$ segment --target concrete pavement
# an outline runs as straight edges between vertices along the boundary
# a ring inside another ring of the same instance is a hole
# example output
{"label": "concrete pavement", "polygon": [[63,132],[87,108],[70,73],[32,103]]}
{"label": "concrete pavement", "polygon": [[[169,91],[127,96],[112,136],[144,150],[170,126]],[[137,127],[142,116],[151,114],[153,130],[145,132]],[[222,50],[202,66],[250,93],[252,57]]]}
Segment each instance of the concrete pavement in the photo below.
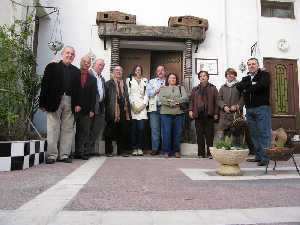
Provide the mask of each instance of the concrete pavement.
{"label": "concrete pavement", "polygon": [[[90,224],[104,225],[111,224],[129,225],[158,224],[179,224],[183,225],[196,224],[212,225],[239,224],[293,225],[300,224],[300,176],[295,176],[296,172],[290,162],[284,162],[277,167],[279,176],[275,173],[266,176],[252,163],[245,163],[241,166],[246,171],[251,171],[251,175],[245,181],[235,177],[230,180],[217,180],[213,170],[218,165],[214,160],[202,159],[168,159],[145,157],[115,158],[96,157],[86,162],[78,160],[71,164],[65,164],[43,165],[20,172],[0,173],[0,189],[2,193],[0,208],[0,225],[25,225],[32,224],[47,225]],[[2,196],[12,196],[23,192],[24,200],[20,201],[11,200]],[[189,170],[196,170],[196,180],[189,176]],[[275,179],[267,179],[267,176],[280,177]],[[33,170],[35,175],[40,175],[43,177],[33,178]],[[22,177],[28,178],[30,184],[26,183]],[[200,178],[206,176],[206,181]]]}

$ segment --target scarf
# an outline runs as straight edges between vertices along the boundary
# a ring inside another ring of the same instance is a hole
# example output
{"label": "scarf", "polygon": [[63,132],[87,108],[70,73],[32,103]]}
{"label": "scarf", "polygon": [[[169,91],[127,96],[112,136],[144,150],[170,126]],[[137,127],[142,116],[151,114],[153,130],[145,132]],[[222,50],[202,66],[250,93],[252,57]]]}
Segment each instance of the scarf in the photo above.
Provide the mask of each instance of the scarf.
{"label": "scarf", "polygon": [[[126,115],[126,120],[130,120],[128,107],[128,103],[126,97],[124,95],[124,84],[123,80],[121,80],[113,79],[115,83],[116,92],[115,101],[115,122],[119,122],[121,117],[120,113],[124,110],[124,111]],[[117,101],[121,98],[124,98],[125,101],[124,108],[123,110],[121,109],[120,108],[119,101]]]}
{"label": "scarf", "polygon": [[84,87],[87,79],[87,75],[88,75],[87,71],[81,71],[80,80],[82,89]]}
{"label": "scarf", "polygon": [[230,83],[227,79],[226,82],[226,84],[225,82],[226,86],[228,86],[230,88],[234,86],[235,84],[239,82],[236,78],[234,81],[233,79]]}

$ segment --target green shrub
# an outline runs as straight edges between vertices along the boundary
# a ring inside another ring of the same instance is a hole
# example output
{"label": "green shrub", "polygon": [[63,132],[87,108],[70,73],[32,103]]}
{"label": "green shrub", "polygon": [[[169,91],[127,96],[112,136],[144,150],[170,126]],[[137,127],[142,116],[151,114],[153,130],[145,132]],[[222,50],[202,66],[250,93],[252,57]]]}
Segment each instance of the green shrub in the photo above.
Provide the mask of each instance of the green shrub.
{"label": "green shrub", "polygon": [[0,26],[0,102],[0,140],[23,140],[27,138],[30,130],[29,122],[32,118],[38,107],[38,93],[40,86],[40,77],[35,73],[36,61],[29,40],[32,34],[31,24],[33,19],[29,18],[24,21],[16,21],[10,26],[6,25]]}

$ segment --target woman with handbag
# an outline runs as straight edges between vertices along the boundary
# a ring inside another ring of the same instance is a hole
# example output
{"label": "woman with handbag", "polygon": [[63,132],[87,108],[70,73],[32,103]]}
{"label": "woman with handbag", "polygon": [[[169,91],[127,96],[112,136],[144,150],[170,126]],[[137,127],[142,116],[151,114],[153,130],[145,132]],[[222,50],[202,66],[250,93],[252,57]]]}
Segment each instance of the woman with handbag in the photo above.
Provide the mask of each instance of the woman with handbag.
{"label": "woman with handbag", "polygon": [[236,85],[238,83],[237,76],[237,72],[232,68],[228,68],[225,72],[226,83],[222,85],[219,91],[218,102],[220,109],[220,118],[217,130],[217,137],[222,138],[225,136],[232,136],[233,144],[236,145],[241,145],[240,135],[241,131],[240,125],[243,119],[242,111],[243,105],[243,98],[241,93],[237,90]]}
{"label": "woman with handbag", "polygon": [[180,157],[180,146],[183,124],[183,115],[184,111],[180,107],[184,105],[184,103],[188,102],[188,98],[184,86],[180,86],[176,73],[170,73],[166,79],[166,86],[161,88],[159,95],[160,103],[161,101],[161,108],[160,112],[161,116],[162,140],[162,148],[165,158],[175,154],[176,159]]}
{"label": "woman with handbag", "polygon": [[131,75],[126,79],[126,83],[128,88],[132,119],[131,122],[131,149],[133,150],[132,155],[135,156],[143,156],[143,150],[145,147],[145,123],[148,118],[147,115],[147,111],[146,107],[148,104],[148,96],[146,93],[146,86],[148,82],[147,78],[143,77],[143,69],[141,65],[136,65],[133,69]]}

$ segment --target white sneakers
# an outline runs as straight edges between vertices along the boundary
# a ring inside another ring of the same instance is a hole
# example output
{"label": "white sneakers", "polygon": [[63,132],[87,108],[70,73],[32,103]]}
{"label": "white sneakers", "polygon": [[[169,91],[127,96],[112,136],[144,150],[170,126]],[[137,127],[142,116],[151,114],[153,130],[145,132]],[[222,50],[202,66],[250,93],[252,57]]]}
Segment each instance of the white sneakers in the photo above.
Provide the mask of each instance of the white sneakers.
{"label": "white sneakers", "polygon": [[138,154],[138,150],[136,149],[134,149],[132,153],[133,156],[137,156]]}
{"label": "white sneakers", "polygon": [[138,149],[137,152],[138,156],[143,156],[143,151],[140,149]]}
{"label": "white sneakers", "polygon": [[140,149],[135,149],[134,151],[133,149],[132,155],[135,156],[143,156],[143,151]]}

